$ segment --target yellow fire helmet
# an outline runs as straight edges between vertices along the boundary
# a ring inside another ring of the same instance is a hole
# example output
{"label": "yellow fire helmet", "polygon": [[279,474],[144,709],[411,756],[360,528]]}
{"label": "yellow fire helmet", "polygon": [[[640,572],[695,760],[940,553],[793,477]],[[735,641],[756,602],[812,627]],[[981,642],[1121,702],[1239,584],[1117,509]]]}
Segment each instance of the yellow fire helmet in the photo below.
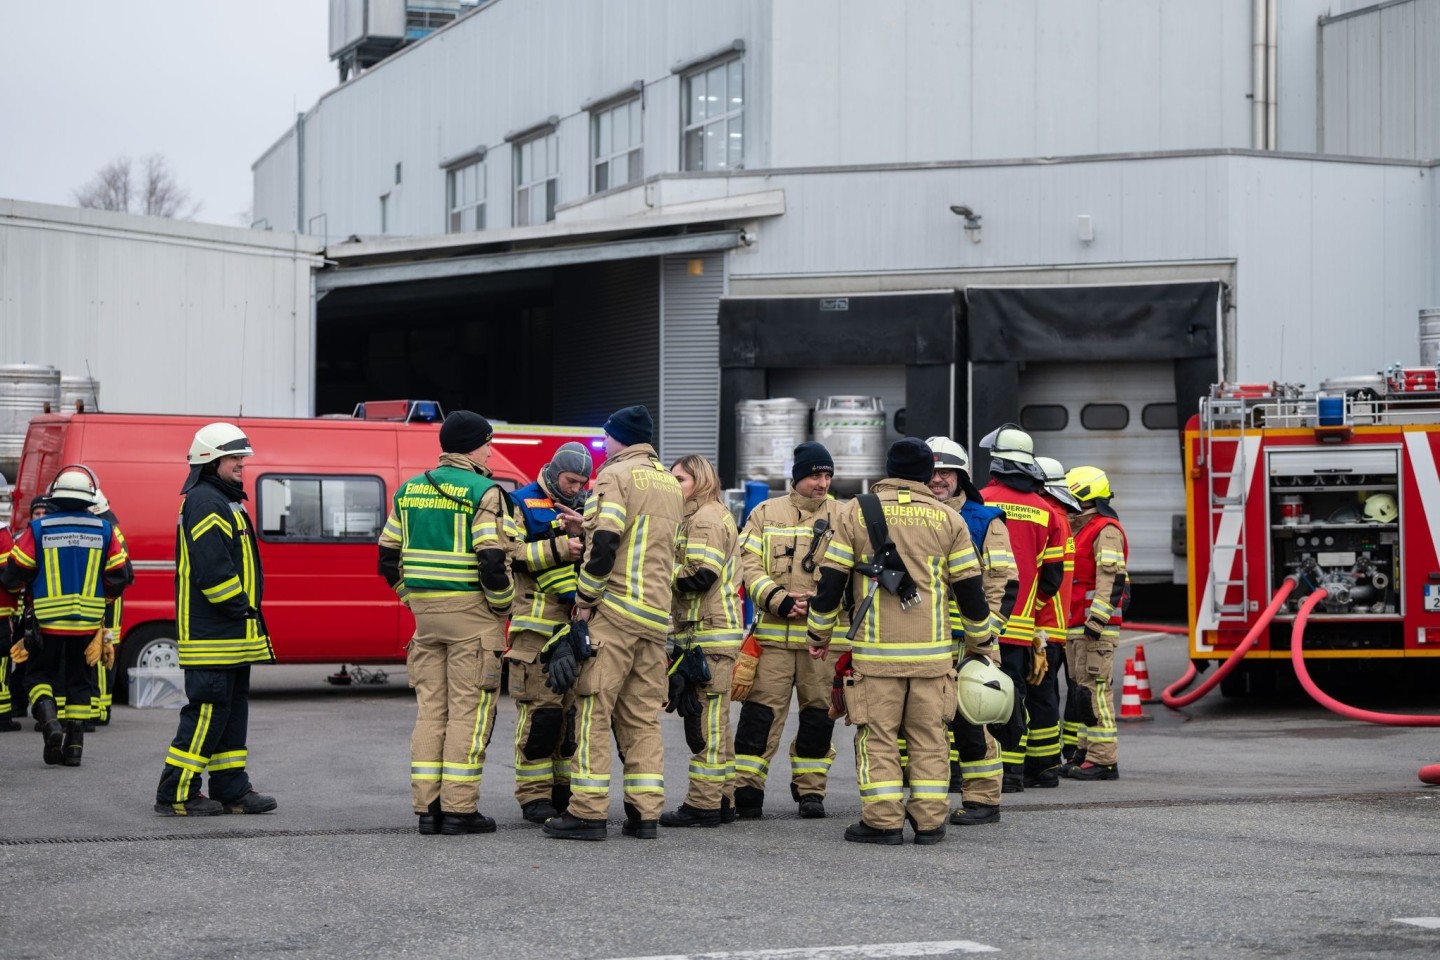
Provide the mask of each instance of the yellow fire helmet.
{"label": "yellow fire helmet", "polygon": [[1092,466],[1078,466],[1068,471],[1065,476],[1066,484],[1073,495],[1083,503],[1098,498],[1108,499],[1113,497],[1108,477],[1102,469]]}

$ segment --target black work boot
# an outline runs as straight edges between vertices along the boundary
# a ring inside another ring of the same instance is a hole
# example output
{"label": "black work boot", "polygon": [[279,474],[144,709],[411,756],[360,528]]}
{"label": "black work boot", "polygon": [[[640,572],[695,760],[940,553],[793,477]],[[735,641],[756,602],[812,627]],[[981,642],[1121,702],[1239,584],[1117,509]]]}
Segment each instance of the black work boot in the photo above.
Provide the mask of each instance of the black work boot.
{"label": "black work boot", "polygon": [[439,830],[439,834],[448,836],[472,834],[485,834],[497,832],[496,821],[478,812],[462,813],[443,812]]}
{"label": "black work boot", "polygon": [[224,803],[224,812],[228,814],[261,814],[273,811],[278,807],[277,801],[273,797],[260,794],[252,788],[238,799]]}
{"label": "black work boot", "polygon": [[1034,772],[1026,772],[1023,776],[1023,785],[1026,789],[1037,788],[1054,788],[1059,786],[1059,777],[1057,767]]}
{"label": "black work boot", "polygon": [[162,816],[216,816],[224,813],[224,805],[201,794],[198,794],[183,803],[167,803],[157,802],[154,806],[155,812]]}
{"label": "black work boot", "polygon": [[569,782],[553,784],[551,790],[551,806],[559,813],[566,812],[572,793]]}
{"label": "black work boot", "polygon": [[529,823],[543,824],[548,820],[559,815],[559,811],[553,806],[549,800],[538,799],[527,802],[521,806],[522,818]]}
{"label": "black work boot", "polygon": [[760,819],[763,813],[764,791],[754,787],[736,787],[735,792],[735,809],[739,819]]}
{"label": "black work boot", "polygon": [[962,806],[953,811],[949,820],[950,824],[960,826],[998,823],[1000,819],[1000,806],[987,805],[972,801],[962,801]]}
{"label": "black work boot", "polygon": [[730,824],[738,821],[738,815],[731,800],[728,798],[722,798],[719,814],[721,824]]}
{"label": "black work boot", "polygon": [[824,819],[826,815],[822,797],[814,794],[807,794],[799,798],[798,805],[799,816],[804,819]]}
{"label": "black work boot", "polygon": [[1098,764],[1088,761],[1075,767],[1069,775],[1070,779],[1081,781],[1107,781],[1119,779],[1118,764]]}
{"label": "black work boot", "polygon": [[905,818],[914,832],[914,844],[919,845],[933,845],[942,842],[946,833],[946,827],[943,823],[936,827],[923,830],[918,827],[918,823],[914,816],[907,812]]}
{"label": "black work boot", "polygon": [[1017,773],[1012,774],[1007,772],[1003,775],[1002,782],[1002,793],[1008,794],[1024,792],[1025,787],[1023,774]]}
{"label": "black work boot", "polygon": [[1064,778],[1070,778],[1076,768],[1086,763],[1087,749],[1078,749],[1073,752],[1071,757],[1056,771],[1058,776]]}
{"label": "black work boot", "polygon": [[43,758],[46,765],[57,765],[63,761],[63,746],[65,732],[58,718],[58,710],[54,700],[49,697],[42,697],[34,703],[32,710],[37,728],[41,733],[44,741]]}
{"label": "black work boot", "polygon": [[69,721],[64,724],[65,730],[62,748],[62,764],[71,767],[77,767],[81,765],[83,753],[84,731],[83,724],[79,721]]}
{"label": "black work boot", "polygon": [[422,835],[436,835],[439,831],[440,827],[443,822],[443,815],[438,797],[428,805],[426,811],[418,814],[418,833]]}
{"label": "black work boot", "polygon": [[862,820],[847,827],[844,834],[844,840],[852,842],[886,845],[901,845],[903,841],[903,828],[881,829],[871,827]]}
{"label": "black work boot", "polygon": [[545,835],[554,838],[578,840],[601,841],[606,839],[607,823],[604,819],[590,820],[576,818],[567,812],[546,822],[542,828]]}
{"label": "black work boot", "polygon": [[660,818],[659,823],[667,827],[718,827],[721,822],[721,813],[719,809],[713,810],[701,810],[683,802],[676,811],[663,813]]}
{"label": "black work boot", "polygon": [[640,839],[654,839],[658,837],[657,820],[647,820],[641,819],[639,811],[633,804],[627,802],[623,804],[626,815],[626,819],[622,826],[622,835]]}

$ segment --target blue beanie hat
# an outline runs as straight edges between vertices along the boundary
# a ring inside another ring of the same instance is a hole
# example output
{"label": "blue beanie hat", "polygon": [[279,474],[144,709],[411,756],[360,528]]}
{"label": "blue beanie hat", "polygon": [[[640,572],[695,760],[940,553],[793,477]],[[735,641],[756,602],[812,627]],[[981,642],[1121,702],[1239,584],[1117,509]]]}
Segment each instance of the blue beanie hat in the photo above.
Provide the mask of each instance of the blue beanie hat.
{"label": "blue beanie hat", "polygon": [[627,407],[613,413],[605,423],[603,428],[606,433],[620,443],[626,446],[651,443],[653,435],[653,420],[647,408],[641,405]]}

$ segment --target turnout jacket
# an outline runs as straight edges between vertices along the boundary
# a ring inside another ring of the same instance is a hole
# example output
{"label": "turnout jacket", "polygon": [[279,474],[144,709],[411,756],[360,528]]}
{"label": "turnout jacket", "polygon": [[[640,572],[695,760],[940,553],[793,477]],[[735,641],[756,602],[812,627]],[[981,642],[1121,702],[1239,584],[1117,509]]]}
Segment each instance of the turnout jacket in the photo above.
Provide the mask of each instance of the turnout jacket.
{"label": "turnout jacket", "polygon": [[[959,608],[967,653],[987,655],[992,648],[989,611],[981,582],[981,568],[966,523],[955,511],[936,500],[924,483],[888,478],[876,483],[871,490],[878,498],[893,543],[918,590],[919,603],[902,610],[899,597],[879,588],[851,644],[854,669],[865,676],[942,677],[952,670],[949,600],[952,592]],[[874,550],[858,499],[842,506],[824,560],[820,591],[810,604],[807,625],[812,646],[826,646],[836,623],[841,594],[857,563],[871,562]],[[868,593],[871,585],[868,579],[858,578],[854,589]]]}
{"label": "turnout jacket", "polygon": [[1063,576],[1063,563],[1066,529],[1050,506],[1039,493],[1021,491],[992,480],[980,493],[987,504],[1004,510],[1020,583],[1016,599],[1000,638],[1002,644],[1030,646],[1033,640],[1037,610],[1058,592]]}
{"label": "turnout jacket", "polygon": [[1037,604],[1035,629],[1044,631],[1047,641],[1063,643],[1066,638],[1070,599],[1076,563],[1076,542],[1070,531],[1070,514],[1064,504],[1046,494],[1044,498],[1054,511],[1057,520],[1065,534],[1064,547],[1062,558],[1062,578],[1060,587],[1050,599],[1042,604]]}
{"label": "turnout jacket", "polygon": [[[991,633],[998,636],[1003,630],[1008,615],[1013,608],[1019,586],[1018,575],[1003,512],[994,507],[995,516],[982,519],[984,534],[978,541],[973,537],[977,524],[970,523],[966,513],[979,514],[962,490],[954,497],[945,501],[945,505],[960,513],[972,535],[972,544],[976,545],[981,568],[982,586],[991,617],[989,627]],[[949,604],[952,639],[963,643],[964,629],[958,605],[952,597]]]}
{"label": "turnout jacket", "polygon": [[510,544],[516,599],[511,618],[509,639],[511,648],[538,654],[555,629],[569,620],[576,590],[577,564],[569,555],[569,541],[553,498],[540,479],[511,494],[519,515],[516,524],[523,539],[516,539]]}
{"label": "turnout jacket", "polygon": [[[13,538],[8,528],[0,528],[0,622],[15,615],[18,611],[18,599],[15,593],[6,588],[4,581],[4,571],[9,559],[13,544]],[[0,632],[0,643],[9,643],[9,632]],[[0,650],[0,656],[9,654]]]}
{"label": "turnout jacket", "polygon": [[57,511],[30,521],[10,547],[1,582],[13,592],[25,587],[39,628],[48,633],[79,636],[92,634],[106,623],[107,608],[134,579],[123,537],[109,521],[82,511]]}
{"label": "turnout jacket", "polygon": [[675,556],[685,504],[678,481],[666,470],[650,444],[634,444],[605,461],[595,481],[594,492],[585,507],[583,530],[585,550],[578,576],[576,606],[586,608],[600,607],[638,637],[664,641],[670,629]]}
{"label": "turnout jacket", "polygon": [[738,537],[732,513],[719,500],[710,500],[703,504],[687,501],[676,575],[673,614],[677,632],[693,632],[692,643],[710,653],[737,655],[743,636],[743,616],[737,592],[735,554]]}
{"label": "turnout jacket", "polygon": [[1068,637],[1074,639],[1088,635],[1118,642],[1124,594],[1128,579],[1127,564],[1128,543],[1118,519],[1100,514],[1092,507],[1072,520],[1075,531],[1075,572],[1070,597]]}
{"label": "turnout jacket", "polygon": [[[751,511],[739,540],[739,570],[747,595],[755,609],[755,639],[764,646],[804,647],[807,642],[805,620],[787,617],[795,602],[788,594],[792,592],[812,596],[817,592],[821,575],[821,566],[842,508],[835,499],[804,497],[792,490],[788,494],[763,501]],[[814,525],[823,518],[826,528],[818,540],[814,536]],[[837,646],[847,643],[842,637],[836,639]]]}
{"label": "turnout jacket", "polygon": [[274,660],[272,646],[259,613],[263,597],[263,576],[253,524],[242,502],[246,497],[244,490],[213,475],[203,475],[185,495],[181,506],[176,543],[176,578],[178,638],[180,665],[186,668],[230,667]]}
{"label": "turnout jacket", "polygon": [[463,454],[443,453],[436,468],[406,480],[396,492],[387,521],[379,539],[379,570],[386,580],[416,612],[453,608],[480,593],[493,614],[508,615],[515,593],[509,565],[508,547],[518,535],[505,491]]}

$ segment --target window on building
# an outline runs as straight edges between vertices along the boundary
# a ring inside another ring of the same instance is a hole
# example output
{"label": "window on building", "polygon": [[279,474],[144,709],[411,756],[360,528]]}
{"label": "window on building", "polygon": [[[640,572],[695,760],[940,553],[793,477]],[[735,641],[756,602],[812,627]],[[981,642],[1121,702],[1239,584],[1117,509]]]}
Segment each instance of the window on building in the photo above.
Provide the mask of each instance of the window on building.
{"label": "window on building", "polygon": [[1178,413],[1177,405],[1173,403],[1152,403],[1144,406],[1142,410],[1142,423],[1145,428],[1153,430],[1173,430],[1179,428]]}
{"label": "window on building", "polygon": [[389,232],[391,213],[391,194],[387,192],[380,197],[380,233],[383,235]]}
{"label": "window on building", "polygon": [[486,174],[484,161],[477,161],[450,169],[447,174],[448,212],[446,233],[454,233],[485,230]]}
{"label": "window on building", "polygon": [[638,96],[610,107],[592,112],[591,127],[593,176],[591,181],[594,193],[640,181],[643,175],[642,99]]}
{"label": "window on building", "polygon": [[1088,404],[1083,407],[1080,415],[1082,426],[1088,430],[1123,430],[1128,426],[1130,417],[1128,408],[1124,404],[1101,403],[1099,404]]}
{"label": "window on building", "polygon": [[517,144],[514,148],[515,168],[515,191],[514,222],[516,226],[534,225],[552,221],[555,216],[558,174],[558,134],[551,132]]}
{"label": "window on building", "polygon": [[684,76],[682,83],[682,168],[687,171],[740,169],[743,165],[743,60],[739,56],[699,69]]}
{"label": "window on building", "polygon": [[1020,412],[1021,426],[1028,431],[1062,431],[1068,426],[1068,411],[1064,406],[1052,404],[1031,404],[1022,408]]}
{"label": "window on building", "polygon": [[383,482],[376,476],[303,476],[265,475],[260,478],[258,493],[258,508],[260,515],[260,536],[265,540],[323,542],[374,543],[385,521],[385,492]]}

